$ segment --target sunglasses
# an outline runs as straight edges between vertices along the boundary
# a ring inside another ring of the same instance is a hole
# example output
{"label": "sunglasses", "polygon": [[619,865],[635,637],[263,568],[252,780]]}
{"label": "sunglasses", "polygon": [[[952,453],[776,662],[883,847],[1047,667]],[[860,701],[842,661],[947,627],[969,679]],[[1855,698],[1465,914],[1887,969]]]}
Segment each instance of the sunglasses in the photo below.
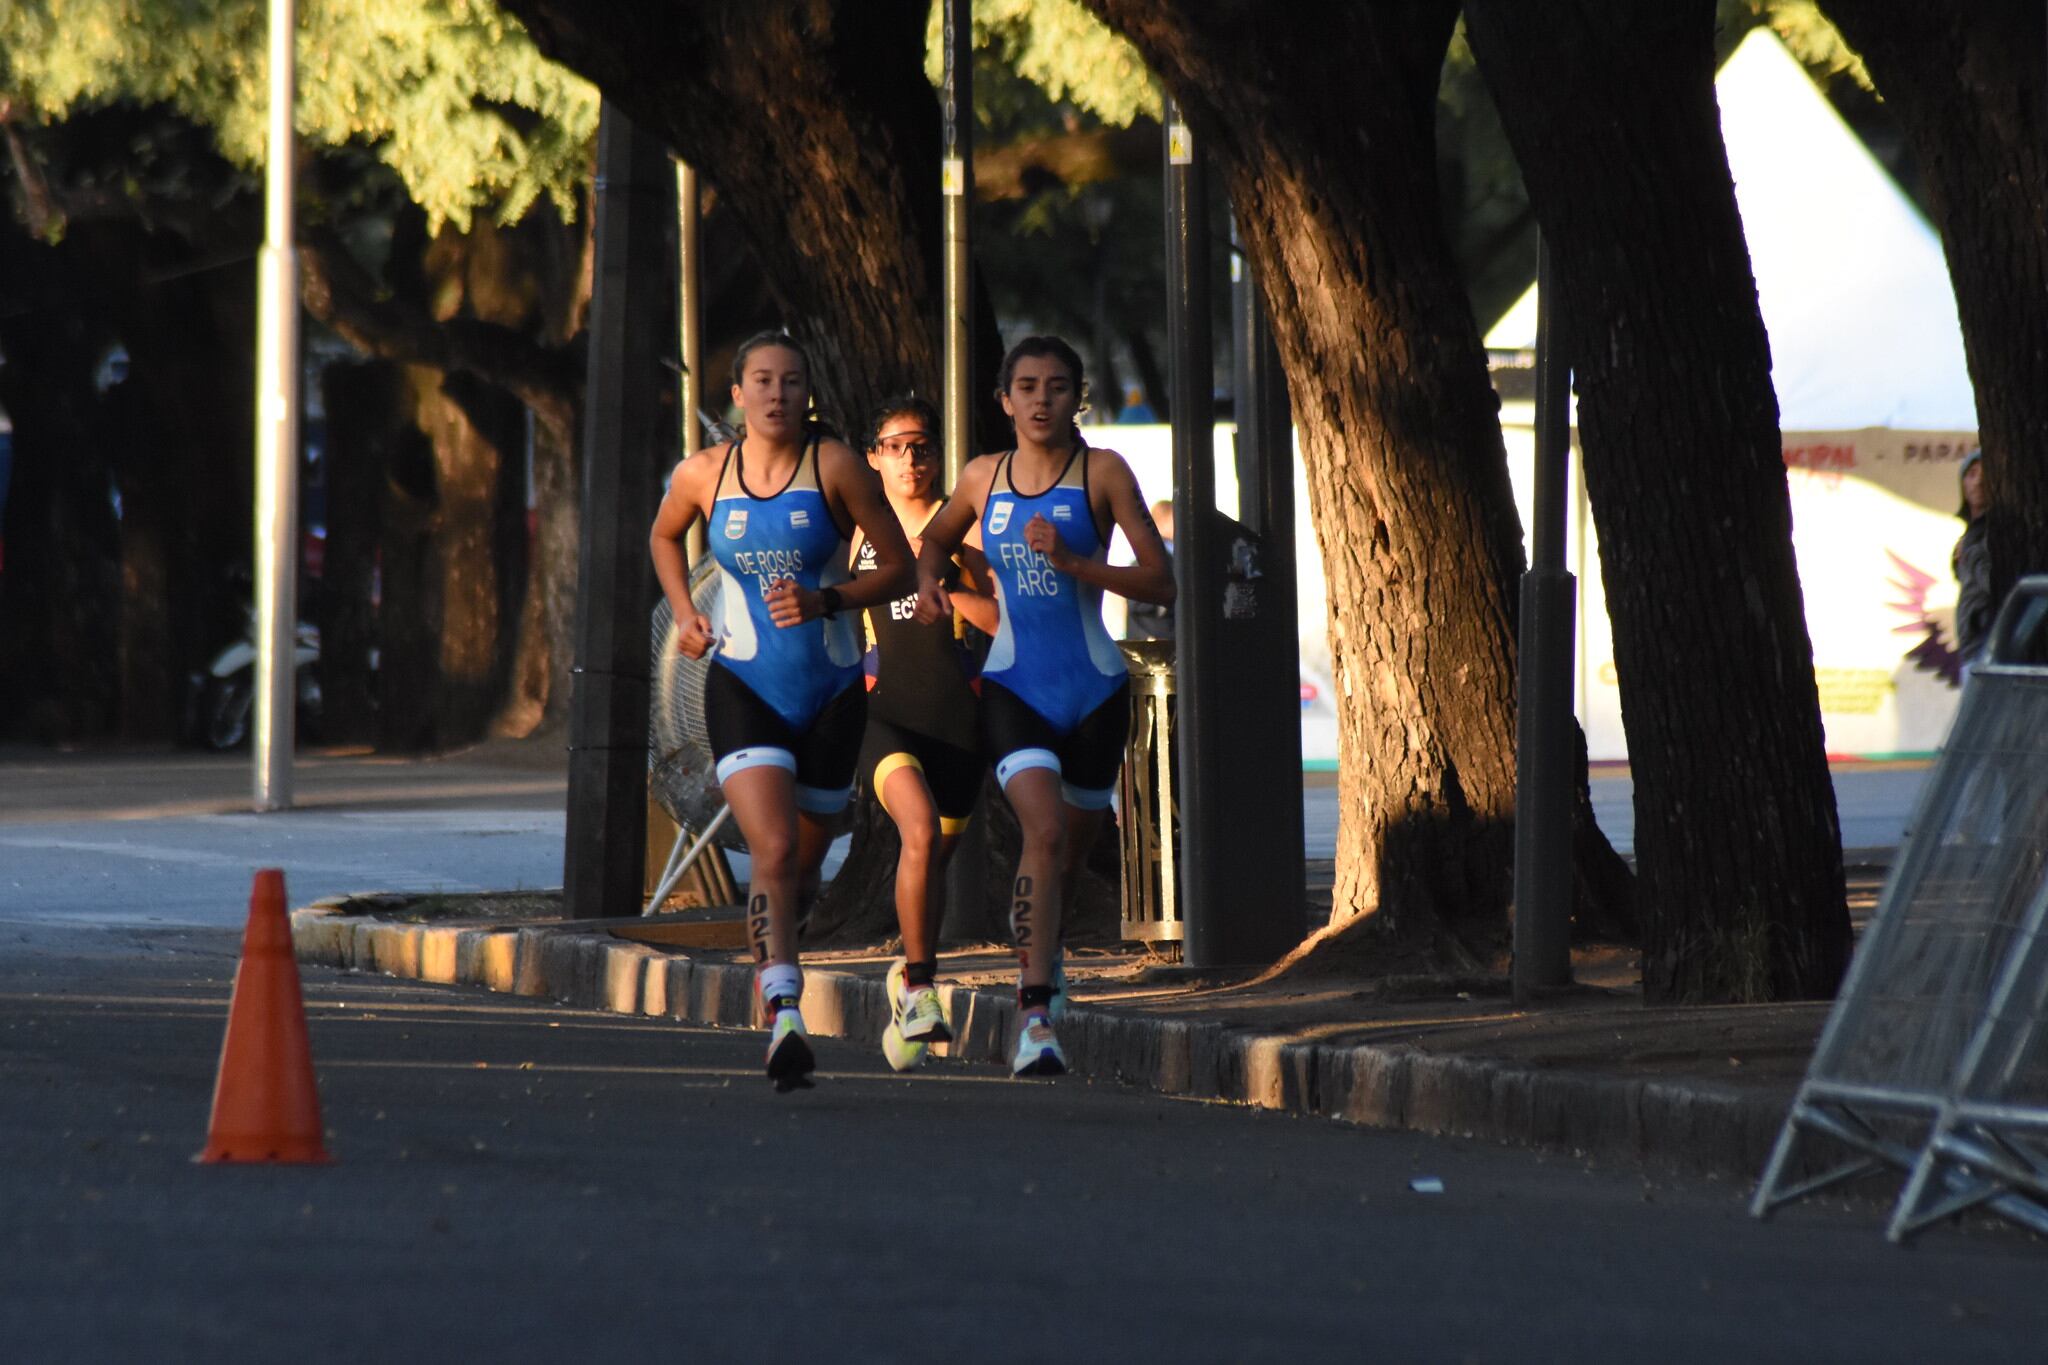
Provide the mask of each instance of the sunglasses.
{"label": "sunglasses", "polygon": [[893,456],[908,456],[914,458],[935,453],[935,447],[927,434],[920,432],[893,434],[876,442],[876,450],[881,454]]}

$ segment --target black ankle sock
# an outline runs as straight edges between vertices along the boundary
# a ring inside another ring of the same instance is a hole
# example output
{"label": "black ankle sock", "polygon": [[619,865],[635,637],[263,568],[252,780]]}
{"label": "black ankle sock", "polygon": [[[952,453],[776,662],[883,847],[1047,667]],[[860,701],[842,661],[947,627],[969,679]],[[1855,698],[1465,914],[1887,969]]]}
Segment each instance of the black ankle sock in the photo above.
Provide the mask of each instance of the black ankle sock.
{"label": "black ankle sock", "polygon": [[936,959],[924,961],[906,961],[905,982],[908,987],[928,987],[934,984],[936,969]]}
{"label": "black ankle sock", "polygon": [[1020,985],[1018,993],[1020,1008],[1026,1010],[1049,1007],[1054,992],[1050,984],[1044,985]]}

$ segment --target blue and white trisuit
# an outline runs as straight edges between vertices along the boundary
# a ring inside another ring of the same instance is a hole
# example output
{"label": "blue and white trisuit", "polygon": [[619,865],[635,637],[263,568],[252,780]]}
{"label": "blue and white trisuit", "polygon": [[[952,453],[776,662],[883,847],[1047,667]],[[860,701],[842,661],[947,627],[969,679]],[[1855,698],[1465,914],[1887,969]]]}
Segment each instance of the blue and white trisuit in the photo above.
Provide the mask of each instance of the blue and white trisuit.
{"label": "blue and white trisuit", "polygon": [[849,800],[866,713],[857,614],[849,613],[780,628],[770,617],[764,596],[779,580],[790,579],[812,592],[847,581],[847,531],[839,526],[819,483],[817,435],[813,434],[784,486],[770,495],[756,494],[747,483],[742,437],[731,444],[720,475],[707,531],[708,547],[720,570],[721,589],[714,629],[718,647],[705,684],[706,724],[721,783],[749,766],[774,765],[794,774],[798,808],[816,814],[834,814]]}
{"label": "blue and white trisuit", "polygon": [[1068,463],[1049,487],[1032,494],[1016,487],[1013,450],[1000,458],[985,501],[981,523],[982,542],[995,582],[1002,620],[982,669],[981,726],[984,745],[1004,785],[1019,771],[1043,767],[1061,775],[1063,799],[1079,809],[1100,810],[1111,803],[1129,724],[1129,685],[1126,661],[1101,622],[1101,590],[1057,570],[1025,541],[1025,529],[1034,516],[1045,515],[1071,553],[1105,562],[1110,529],[1097,523],[1089,500],[1089,449],[1078,444]]}

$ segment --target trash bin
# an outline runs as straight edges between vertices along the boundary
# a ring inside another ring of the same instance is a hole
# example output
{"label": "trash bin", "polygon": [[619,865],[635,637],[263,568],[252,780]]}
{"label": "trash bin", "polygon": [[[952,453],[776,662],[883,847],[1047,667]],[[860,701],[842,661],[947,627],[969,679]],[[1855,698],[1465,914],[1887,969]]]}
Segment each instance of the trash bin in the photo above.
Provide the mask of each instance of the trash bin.
{"label": "trash bin", "polygon": [[1179,839],[1174,743],[1175,682],[1173,641],[1167,640],[1121,641],[1131,680],[1131,722],[1119,783],[1122,889],[1121,929],[1123,940],[1178,944],[1184,937],[1177,876]]}

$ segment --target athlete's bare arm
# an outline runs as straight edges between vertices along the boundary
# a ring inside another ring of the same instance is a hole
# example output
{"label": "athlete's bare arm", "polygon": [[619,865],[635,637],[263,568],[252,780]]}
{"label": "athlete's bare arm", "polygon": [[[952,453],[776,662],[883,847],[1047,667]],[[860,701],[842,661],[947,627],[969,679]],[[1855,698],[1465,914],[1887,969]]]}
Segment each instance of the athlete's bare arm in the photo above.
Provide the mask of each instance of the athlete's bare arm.
{"label": "athlete's bare arm", "polygon": [[1000,611],[993,589],[993,575],[980,549],[964,542],[953,556],[961,567],[961,576],[956,586],[948,594],[953,613],[989,636],[996,635],[1000,621]]}
{"label": "athlete's bare arm", "polygon": [[1171,561],[1129,466],[1117,452],[1092,448],[1087,451],[1091,509],[1097,516],[1105,509],[1130,542],[1138,562],[1122,567],[1073,553],[1060,538],[1054,525],[1040,513],[1025,525],[1026,544],[1045,556],[1055,570],[1133,600],[1169,606],[1175,600],[1176,590]]}
{"label": "athlete's bare arm", "polygon": [[[912,582],[912,556],[898,520],[883,494],[876,473],[843,442],[824,441],[816,450],[820,485],[835,516],[843,513],[853,521],[875,552],[876,570],[837,586],[840,610],[858,610],[903,595]],[[793,626],[825,615],[823,594],[802,588],[786,579],[763,595],[772,619],[779,627]]]}
{"label": "athlete's bare arm", "polygon": [[1000,457],[986,454],[969,462],[963,469],[950,498],[924,530],[917,565],[917,621],[928,625],[950,617],[953,607],[943,583],[950,561],[973,527],[977,524]]}
{"label": "athlete's bare arm", "polygon": [[672,475],[650,532],[650,554],[659,582],[677,621],[679,651],[690,659],[701,658],[712,642],[711,620],[696,610],[689,592],[689,571],[684,540],[691,525],[708,515],[708,508],[716,492],[714,484],[724,466],[728,446],[724,443],[703,449],[678,464]]}

